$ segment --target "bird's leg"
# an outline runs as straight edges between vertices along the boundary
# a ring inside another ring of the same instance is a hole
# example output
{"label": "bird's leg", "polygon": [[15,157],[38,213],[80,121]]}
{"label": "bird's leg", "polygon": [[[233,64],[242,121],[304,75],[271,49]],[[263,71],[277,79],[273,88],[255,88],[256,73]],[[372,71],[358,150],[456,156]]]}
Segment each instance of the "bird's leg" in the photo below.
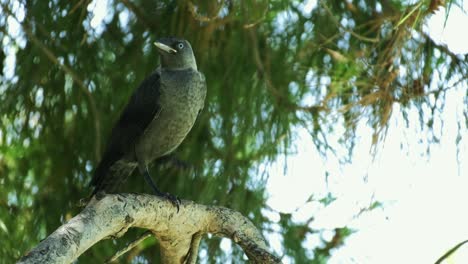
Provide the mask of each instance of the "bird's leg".
{"label": "bird's leg", "polygon": [[143,174],[146,182],[147,182],[155,193],[156,195],[160,196],[164,196],[164,193],[159,190],[154,182],[151,177],[147,168],[146,168]]}
{"label": "bird's leg", "polygon": [[144,166],[144,169],[140,169],[140,171],[143,175],[145,179],[145,180],[150,186],[157,196],[159,196],[168,199],[173,205],[177,207],[177,212],[179,212],[179,208],[181,203],[181,200],[176,196],[169,193],[165,193],[160,191],[152,179],[149,173],[147,166]]}

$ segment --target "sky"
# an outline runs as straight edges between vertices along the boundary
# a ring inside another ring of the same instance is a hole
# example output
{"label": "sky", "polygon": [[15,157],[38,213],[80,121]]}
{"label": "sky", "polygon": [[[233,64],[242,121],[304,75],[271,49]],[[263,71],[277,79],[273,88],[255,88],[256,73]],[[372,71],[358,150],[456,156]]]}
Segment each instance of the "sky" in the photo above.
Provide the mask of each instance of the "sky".
{"label": "sky", "polygon": [[[408,128],[399,112],[399,106],[395,105],[387,136],[375,157],[371,155],[371,131],[361,123],[357,133],[360,137],[351,164],[340,166],[337,160],[329,157],[325,160],[320,157],[305,129],[297,128],[297,154],[287,158],[285,171],[285,161],[280,159],[270,167],[270,178],[268,182],[269,199],[267,204],[275,211],[265,213],[273,219],[278,218],[278,212],[291,213],[297,222],[304,222],[314,217],[309,226],[314,229],[323,229],[324,233],[309,235],[305,246],[312,247],[320,244],[320,238],[331,239],[334,228],[346,226],[358,230],[346,240],[344,245],[333,253],[329,263],[433,263],[452,247],[468,238],[468,213],[466,209],[468,178],[468,131],[464,130],[464,137],[457,147],[455,140],[457,136],[457,118],[461,118],[467,84],[463,84],[458,89],[448,92],[446,106],[442,115],[445,124],[436,124],[435,132],[441,135],[440,142],[431,146],[430,155],[426,154],[426,144],[420,143],[422,131],[412,127]],[[446,22],[445,8],[437,12],[426,23],[426,29],[436,42],[446,44],[451,51],[458,54],[468,54],[468,34],[461,34],[460,25],[468,25],[468,1],[464,1],[464,11],[456,6],[452,6]],[[468,245],[458,250],[447,263],[468,263]],[[317,202],[329,192],[337,199],[327,207]],[[281,253],[281,240],[271,235],[270,240],[276,252]],[[382,202],[382,207],[369,211],[363,211],[376,201]],[[307,13],[314,8],[314,1],[306,1],[303,6]],[[410,114],[410,124],[418,124],[416,110]],[[284,263],[292,263],[289,259],[284,259]],[[325,177],[326,169],[330,174]]]}

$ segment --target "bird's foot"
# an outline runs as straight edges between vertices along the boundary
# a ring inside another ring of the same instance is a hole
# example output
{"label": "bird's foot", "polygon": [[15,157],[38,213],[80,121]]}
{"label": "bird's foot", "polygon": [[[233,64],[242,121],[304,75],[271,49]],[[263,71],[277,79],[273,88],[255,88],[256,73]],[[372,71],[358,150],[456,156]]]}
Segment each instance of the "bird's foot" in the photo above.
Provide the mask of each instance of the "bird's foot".
{"label": "bird's foot", "polygon": [[162,193],[160,196],[168,200],[177,208],[177,212],[179,212],[180,207],[181,203],[181,200],[176,196],[170,193]]}
{"label": "bird's foot", "polygon": [[83,198],[78,201],[77,206],[81,208],[83,208],[88,204],[91,199],[90,197],[88,198]]}
{"label": "bird's foot", "polygon": [[143,175],[144,175],[145,179],[150,186],[153,190],[156,195],[166,199],[170,201],[173,205],[177,207],[177,212],[179,212],[181,201],[178,197],[169,193],[165,193],[160,191],[156,186],[151,177],[149,174],[148,169],[146,168]]}

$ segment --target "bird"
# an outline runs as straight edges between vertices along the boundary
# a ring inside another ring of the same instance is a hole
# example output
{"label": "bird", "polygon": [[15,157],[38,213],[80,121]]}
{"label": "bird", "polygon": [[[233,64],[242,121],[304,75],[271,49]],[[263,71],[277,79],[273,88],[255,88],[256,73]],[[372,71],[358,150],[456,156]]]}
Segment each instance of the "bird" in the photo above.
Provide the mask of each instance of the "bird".
{"label": "bird", "polygon": [[154,43],[160,56],[160,66],[142,82],[132,95],[113,128],[103,155],[95,170],[90,186],[94,187],[91,197],[99,192],[112,193],[138,168],[139,174],[143,176],[156,195],[167,199],[179,209],[181,201],[177,196],[160,191],[152,180],[148,167],[151,163],[166,158],[180,145],[191,129],[204,106],[207,88],[205,77],[198,69],[192,47],[187,40],[175,37],[160,38]]}

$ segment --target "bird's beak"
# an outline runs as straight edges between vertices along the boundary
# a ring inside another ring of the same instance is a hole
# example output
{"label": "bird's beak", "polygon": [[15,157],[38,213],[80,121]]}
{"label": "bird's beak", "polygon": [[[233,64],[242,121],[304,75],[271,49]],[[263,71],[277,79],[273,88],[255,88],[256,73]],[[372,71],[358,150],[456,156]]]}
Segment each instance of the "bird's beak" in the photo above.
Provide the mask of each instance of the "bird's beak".
{"label": "bird's beak", "polygon": [[174,54],[177,53],[177,50],[174,49],[167,45],[160,42],[154,42],[154,45],[159,49],[168,53]]}

